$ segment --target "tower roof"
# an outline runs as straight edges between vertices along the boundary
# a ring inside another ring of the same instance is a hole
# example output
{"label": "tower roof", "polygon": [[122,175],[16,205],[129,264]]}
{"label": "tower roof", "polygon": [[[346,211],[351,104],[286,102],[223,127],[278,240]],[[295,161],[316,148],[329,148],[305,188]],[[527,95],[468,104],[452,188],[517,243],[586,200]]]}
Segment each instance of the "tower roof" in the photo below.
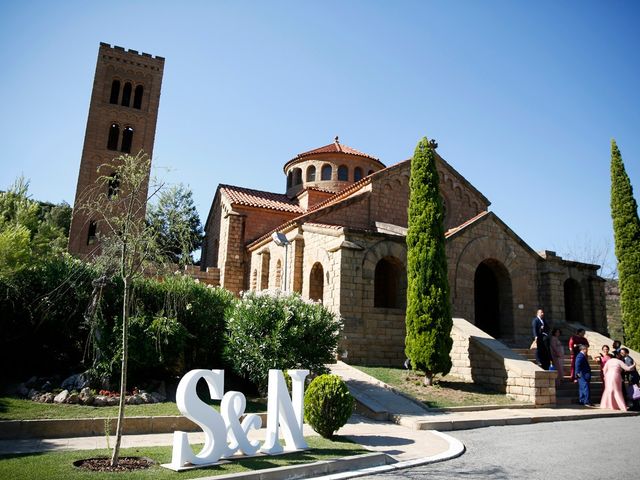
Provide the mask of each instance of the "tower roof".
{"label": "tower roof", "polygon": [[379,159],[368,154],[359,151],[353,148],[339,142],[339,137],[336,136],[333,143],[298,154],[297,156],[286,162],[283,168],[285,172],[286,172],[290,165],[306,158],[318,155],[335,154],[344,154],[367,159],[379,165],[380,169],[386,167]]}

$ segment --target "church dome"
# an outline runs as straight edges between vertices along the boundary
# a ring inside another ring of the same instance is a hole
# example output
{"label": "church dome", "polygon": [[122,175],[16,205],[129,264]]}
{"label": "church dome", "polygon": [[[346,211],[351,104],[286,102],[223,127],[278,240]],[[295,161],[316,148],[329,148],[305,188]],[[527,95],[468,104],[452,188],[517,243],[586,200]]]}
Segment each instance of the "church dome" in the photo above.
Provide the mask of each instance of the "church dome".
{"label": "church dome", "polygon": [[310,187],[335,193],[356,182],[368,175],[386,167],[381,161],[374,157],[345,145],[341,144],[337,135],[333,143],[299,154],[284,165],[284,172],[287,177],[286,195],[293,198],[302,190]]}

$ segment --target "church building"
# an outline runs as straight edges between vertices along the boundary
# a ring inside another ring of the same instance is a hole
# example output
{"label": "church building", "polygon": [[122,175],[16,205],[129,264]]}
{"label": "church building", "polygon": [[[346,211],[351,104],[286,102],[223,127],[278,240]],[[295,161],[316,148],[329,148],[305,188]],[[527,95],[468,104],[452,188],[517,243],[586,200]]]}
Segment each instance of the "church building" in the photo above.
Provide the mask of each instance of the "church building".
{"label": "church building", "polygon": [[[350,362],[380,365],[400,365],[404,359],[406,287],[406,240],[410,169],[410,159],[387,167],[378,158],[342,144],[337,137],[332,143],[297,155],[284,164],[285,193],[269,192],[222,184],[218,186],[205,226],[205,237],[200,267],[219,280],[220,285],[237,294],[249,290],[279,289],[298,292],[305,298],[321,302],[342,317],[345,326],[339,354]],[[531,319],[538,307],[543,307],[552,323],[579,322],[599,331],[606,331],[604,280],[596,274],[599,266],[565,260],[550,251],[536,252],[507,225],[489,209],[490,201],[447,162],[436,154],[441,193],[445,210],[446,247],[453,317],[464,318],[492,336],[513,345],[527,346],[531,341]]]}

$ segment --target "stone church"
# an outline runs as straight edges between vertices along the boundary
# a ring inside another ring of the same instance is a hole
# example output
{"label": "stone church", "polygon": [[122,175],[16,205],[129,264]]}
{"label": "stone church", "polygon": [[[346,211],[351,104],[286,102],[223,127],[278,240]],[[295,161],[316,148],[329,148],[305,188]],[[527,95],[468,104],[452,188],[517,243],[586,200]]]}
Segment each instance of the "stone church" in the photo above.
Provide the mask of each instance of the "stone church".
{"label": "stone church", "polygon": [[[218,186],[205,226],[206,236],[199,269],[193,268],[189,274],[211,284],[219,284],[237,294],[247,290],[278,289],[299,292],[303,297],[319,301],[343,318],[344,330],[340,354],[351,362],[398,366],[404,359],[407,213],[409,190],[410,160],[406,160],[387,167],[380,160],[341,143],[337,137],[330,144],[299,154],[283,164],[286,186],[283,194],[227,185]],[[550,251],[536,252],[489,209],[490,201],[440,156],[436,156],[440,188],[445,207],[446,245],[453,317],[462,317],[492,336],[514,344],[528,345],[531,339],[530,320],[538,306],[544,307],[551,322],[576,321],[599,331],[606,331],[604,280],[597,276],[598,266],[564,260]],[[165,58],[100,43],[80,167],[69,240],[69,253],[89,259],[99,251],[100,220],[88,217],[78,208],[86,191],[97,181],[100,166],[121,154],[143,150],[152,157]]]}
{"label": "stone church", "polygon": [[[285,194],[219,184],[206,222],[201,267],[219,278],[219,284],[237,294],[247,290],[279,289],[298,292],[305,298],[320,301],[343,318],[345,324],[340,354],[351,362],[384,365],[399,365],[404,360],[407,214],[409,191],[410,159],[387,167],[378,159],[341,143],[337,136],[333,143],[299,154],[284,164]],[[453,316],[466,319],[492,336],[514,344],[528,345],[531,340],[531,319],[540,305],[552,322],[579,322],[600,331],[606,331],[604,280],[597,275],[598,266],[565,260],[550,251],[536,252],[489,209],[490,201],[446,161],[436,154],[441,193],[445,209],[446,247]]]}

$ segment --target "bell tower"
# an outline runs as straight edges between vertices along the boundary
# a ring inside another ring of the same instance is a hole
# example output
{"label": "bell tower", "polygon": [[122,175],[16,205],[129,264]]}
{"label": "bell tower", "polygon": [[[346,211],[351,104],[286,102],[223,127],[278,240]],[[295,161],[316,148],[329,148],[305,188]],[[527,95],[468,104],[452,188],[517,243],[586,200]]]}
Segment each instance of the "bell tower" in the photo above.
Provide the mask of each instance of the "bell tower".
{"label": "bell tower", "polygon": [[81,159],[69,237],[68,251],[72,254],[88,259],[99,251],[98,240],[101,226],[95,219],[89,218],[78,209],[89,189],[104,172],[98,173],[98,167],[125,153],[137,154],[141,149],[152,158],[165,58],[161,57],[100,43]]}

